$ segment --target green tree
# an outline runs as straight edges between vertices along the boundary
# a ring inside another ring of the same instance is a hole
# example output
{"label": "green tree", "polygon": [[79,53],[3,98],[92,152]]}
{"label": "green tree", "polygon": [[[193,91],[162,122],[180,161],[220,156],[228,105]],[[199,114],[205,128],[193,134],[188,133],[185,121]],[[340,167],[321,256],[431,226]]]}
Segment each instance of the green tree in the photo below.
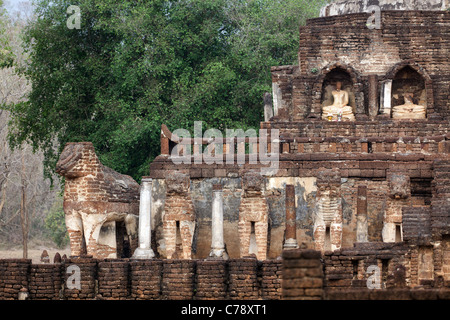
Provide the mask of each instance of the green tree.
{"label": "green tree", "polygon": [[[194,121],[203,121],[205,130],[212,127],[223,130],[227,128],[258,128],[263,115],[262,98],[264,92],[271,90],[270,66],[296,63],[299,24],[318,14],[320,6],[327,1],[289,0],[150,0],[146,1],[80,0],[76,2],[63,0],[36,0],[36,20],[29,25],[24,35],[25,50],[29,57],[28,65],[20,71],[33,83],[28,101],[10,106],[13,115],[11,141],[15,146],[26,140],[45,151],[47,170],[52,170],[59,152],[67,141],[93,141],[102,162],[118,171],[132,175],[136,180],[147,174],[149,162],[159,154],[159,137],[161,124],[165,122],[171,130],[179,128],[192,129]],[[66,24],[68,17],[66,11],[70,4],[79,6],[81,15],[81,29],[69,29]],[[55,141],[59,147],[55,150]]]}
{"label": "green tree", "polygon": [[14,57],[13,53],[9,44],[8,37],[6,30],[8,23],[8,18],[5,10],[3,6],[4,5],[2,0],[0,0],[0,68],[10,67],[13,65]]}
{"label": "green tree", "polygon": [[48,237],[58,246],[56,247],[62,248],[66,246],[69,242],[69,238],[65,223],[65,214],[63,210],[62,198],[58,198],[54,203],[51,208],[48,214],[45,218],[45,230]]}

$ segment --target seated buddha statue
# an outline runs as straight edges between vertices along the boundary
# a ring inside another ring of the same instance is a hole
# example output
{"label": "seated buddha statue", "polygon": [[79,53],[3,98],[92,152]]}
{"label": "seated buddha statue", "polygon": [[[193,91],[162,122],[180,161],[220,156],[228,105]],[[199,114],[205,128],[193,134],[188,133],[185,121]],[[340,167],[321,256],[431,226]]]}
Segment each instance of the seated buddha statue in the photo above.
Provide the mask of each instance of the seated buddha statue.
{"label": "seated buddha statue", "polygon": [[414,104],[412,100],[412,94],[405,94],[404,98],[406,102],[402,105],[400,105],[393,107],[393,111],[392,118],[395,119],[425,119],[426,117],[426,107],[424,106]]}
{"label": "seated buddha statue", "polygon": [[349,96],[348,91],[342,90],[342,83],[337,81],[336,86],[336,90],[332,91],[333,100],[333,104],[328,106],[324,106],[322,112],[322,119],[330,121],[355,121],[355,116],[354,116],[352,107],[348,105],[349,101]]}

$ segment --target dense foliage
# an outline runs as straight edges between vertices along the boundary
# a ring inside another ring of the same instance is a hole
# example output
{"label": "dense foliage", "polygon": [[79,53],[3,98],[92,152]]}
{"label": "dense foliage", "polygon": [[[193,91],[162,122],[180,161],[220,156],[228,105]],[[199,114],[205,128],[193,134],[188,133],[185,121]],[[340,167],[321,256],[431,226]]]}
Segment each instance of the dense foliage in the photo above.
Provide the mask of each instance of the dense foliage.
{"label": "dense foliage", "polygon": [[[120,172],[129,174],[138,180],[147,173],[150,161],[159,154],[159,140],[161,124],[166,124],[172,130],[179,128],[193,129],[194,121],[203,121],[203,129],[258,128],[263,116],[262,99],[264,92],[271,91],[270,67],[275,65],[294,64],[297,58],[299,26],[307,18],[317,15],[325,0],[177,0],[118,1],[110,0],[38,0],[34,3],[36,18],[26,29],[24,36],[24,47],[29,58],[28,65],[20,71],[33,85],[27,101],[9,107],[13,116],[11,142],[18,145],[24,141],[31,142],[35,148],[42,148],[45,152],[47,170],[53,170],[58,154],[68,141],[92,141],[102,162]],[[71,5],[79,6],[82,22],[79,29],[68,29],[66,22],[70,16],[66,9]]]}
{"label": "dense foliage", "polygon": [[4,1],[0,0],[0,68],[11,67],[13,63],[14,56],[9,44],[9,41],[6,30],[7,24],[7,18],[6,11],[3,6],[3,2]]}

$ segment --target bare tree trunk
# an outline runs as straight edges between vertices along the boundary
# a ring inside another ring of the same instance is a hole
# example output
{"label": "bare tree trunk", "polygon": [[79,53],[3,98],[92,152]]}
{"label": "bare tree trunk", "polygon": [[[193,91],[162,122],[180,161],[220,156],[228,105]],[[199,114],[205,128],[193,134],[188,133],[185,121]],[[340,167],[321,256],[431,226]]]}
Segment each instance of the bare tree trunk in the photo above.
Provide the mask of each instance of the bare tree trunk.
{"label": "bare tree trunk", "polygon": [[26,208],[26,182],[24,156],[24,152],[22,148],[22,156],[21,161],[22,165],[21,170],[21,186],[22,196],[20,208],[20,213],[22,233],[23,253],[23,258],[26,259],[28,258],[28,233],[29,229],[28,216]]}
{"label": "bare tree trunk", "polygon": [[0,218],[5,204],[6,202],[6,193],[7,183],[5,182],[4,184],[0,183],[0,188],[2,192],[2,194],[0,202]]}

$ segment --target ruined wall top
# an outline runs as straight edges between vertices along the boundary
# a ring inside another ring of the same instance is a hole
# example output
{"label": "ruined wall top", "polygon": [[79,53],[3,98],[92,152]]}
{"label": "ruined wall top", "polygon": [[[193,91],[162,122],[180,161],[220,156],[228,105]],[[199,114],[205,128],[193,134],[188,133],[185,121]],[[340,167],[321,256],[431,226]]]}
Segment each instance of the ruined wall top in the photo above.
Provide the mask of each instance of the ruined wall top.
{"label": "ruined wall top", "polygon": [[367,12],[369,7],[373,5],[377,5],[383,10],[445,10],[450,9],[450,0],[340,0],[322,7],[320,14],[321,17],[350,14],[353,13],[358,13]]}

